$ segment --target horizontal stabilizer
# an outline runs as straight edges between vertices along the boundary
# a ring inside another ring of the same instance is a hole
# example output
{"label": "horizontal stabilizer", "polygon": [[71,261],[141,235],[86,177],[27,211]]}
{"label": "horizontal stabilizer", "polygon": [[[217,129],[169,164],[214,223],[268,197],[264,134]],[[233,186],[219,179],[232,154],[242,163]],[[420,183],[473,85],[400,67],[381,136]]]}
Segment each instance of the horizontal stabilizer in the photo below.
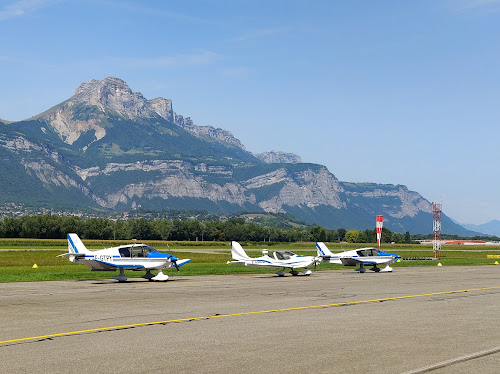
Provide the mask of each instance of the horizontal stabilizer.
{"label": "horizontal stabilizer", "polygon": [[85,257],[85,253],[65,253],[57,256],[58,257],[68,258],[72,257],[76,259],[81,259]]}

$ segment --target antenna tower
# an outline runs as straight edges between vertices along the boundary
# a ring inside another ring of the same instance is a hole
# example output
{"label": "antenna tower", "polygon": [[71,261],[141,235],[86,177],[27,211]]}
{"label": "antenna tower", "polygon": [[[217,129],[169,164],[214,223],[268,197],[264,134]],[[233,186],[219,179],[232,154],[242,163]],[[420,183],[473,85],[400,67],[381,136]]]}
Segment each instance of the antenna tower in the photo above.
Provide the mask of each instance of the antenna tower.
{"label": "antenna tower", "polygon": [[442,204],[434,203],[433,201],[432,205],[433,219],[433,254],[435,259],[440,259],[441,245],[441,220]]}

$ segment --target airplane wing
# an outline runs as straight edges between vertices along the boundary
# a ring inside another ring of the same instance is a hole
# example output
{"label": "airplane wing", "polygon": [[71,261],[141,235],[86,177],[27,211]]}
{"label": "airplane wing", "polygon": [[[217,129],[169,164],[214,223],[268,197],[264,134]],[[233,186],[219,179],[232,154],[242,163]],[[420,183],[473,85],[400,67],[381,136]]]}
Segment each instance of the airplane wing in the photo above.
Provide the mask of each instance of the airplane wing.
{"label": "airplane wing", "polygon": [[390,258],[380,258],[378,259],[374,257],[370,258],[354,257],[341,257],[340,259],[342,263],[343,264],[347,266],[352,266],[357,264],[360,263],[368,265],[386,264],[391,262],[393,260]]}
{"label": "airplane wing", "polygon": [[278,268],[277,267],[281,268],[284,267],[284,266],[268,260],[254,259],[251,259],[247,260],[243,260],[231,261],[230,264],[235,264],[248,266],[253,267]]}
{"label": "airplane wing", "polygon": [[276,268],[291,268],[289,269],[298,268],[302,268],[310,266],[315,263],[314,262],[294,261],[286,261],[259,259],[251,259],[247,260],[243,260],[229,261],[228,264],[235,265],[243,265],[253,267]]}

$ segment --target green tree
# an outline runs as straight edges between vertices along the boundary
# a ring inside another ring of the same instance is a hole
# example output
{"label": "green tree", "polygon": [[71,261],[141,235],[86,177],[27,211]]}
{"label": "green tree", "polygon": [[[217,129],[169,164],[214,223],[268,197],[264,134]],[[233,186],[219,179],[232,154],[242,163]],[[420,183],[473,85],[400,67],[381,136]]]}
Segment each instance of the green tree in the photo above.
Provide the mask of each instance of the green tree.
{"label": "green tree", "polygon": [[226,240],[225,235],[223,231],[219,229],[214,229],[210,234],[211,238],[215,241],[224,241]]}
{"label": "green tree", "polygon": [[322,242],[326,241],[326,231],[323,227],[319,225],[315,225],[310,228],[308,236],[309,240],[315,242]]}
{"label": "green tree", "polygon": [[406,231],[405,235],[405,239],[404,242],[408,244],[410,244],[412,240],[411,236],[409,232],[410,231]]}
{"label": "green tree", "polygon": [[340,229],[337,229],[338,235],[338,240],[341,241],[345,240],[346,229],[342,228],[338,228]]}
{"label": "green tree", "polygon": [[387,228],[383,227],[382,229],[381,240],[382,243],[391,243],[392,241],[392,235],[393,233],[389,230]]}
{"label": "green tree", "polygon": [[188,240],[189,236],[187,226],[185,222],[178,219],[172,221],[172,229],[171,234],[172,240]]}
{"label": "green tree", "polygon": [[20,237],[21,229],[22,225],[20,219],[11,217],[5,217],[2,221],[2,236],[8,238],[16,238]]}
{"label": "green tree", "polygon": [[345,240],[350,243],[359,243],[360,241],[360,234],[358,230],[350,230],[346,232],[345,236]]}
{"label": "green tree", "polygon": [[364,232],[366,238],[366,242],[369,243],[376,243],[376,230],[374,230],[366,229]]}
{"label": "green tree", "polygon": [[139,218],[141,219],[137,219],[129,221],[129,234],[131,238],[141,240],[148,240],[152,239],[153,234],[150,223],[144,218]]}
{"label": "green tree", "polygon": [[64,239],[68,233],[75,233],[79,234],[83,233],[84,229],[84,220],[79,217],[76,217],[72,216],[70,217],[65,217],[65,218],[61,220],[61,226],[60,230],[64,235]]}
{"label": "green tree", "polygon": [[172,223],[165,219],[161,219],[163,220],[155,220],[151,222],[151,229],[155,238],[157,238],[163,240],[169,240],[172,229]]}
{"label": "green tree", "polygon": [[392,241],[396,243],[404,243],[405,239],[404,235],[401,233],[393,233],[392,237]]}
{"label": "green tree", "polygon": [[367,241],[367,237],[365,233],[366,232],[360,231],[359,232],[358,243],[366,243]]}

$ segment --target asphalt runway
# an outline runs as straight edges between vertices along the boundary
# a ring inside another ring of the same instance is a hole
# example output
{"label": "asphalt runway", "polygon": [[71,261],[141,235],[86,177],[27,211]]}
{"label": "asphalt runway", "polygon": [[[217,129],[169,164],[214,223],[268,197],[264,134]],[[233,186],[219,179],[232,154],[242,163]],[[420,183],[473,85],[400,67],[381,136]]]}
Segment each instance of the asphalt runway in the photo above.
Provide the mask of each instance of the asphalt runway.
{"label": "asphalt runway", "polygon": [[316,272],[311,276],[237,275],[188,277],[179,275],[165,283],[148,282],[141,279],[132,279],[125,284],[110,280],[10,283],[0,284],[0,367],[2,372],[76,373],[288,373],[305,371],[315,373],[472,373],[500,373],[500,265],[469,267],[430,267],[396,268],[393,273],[357,273],[349,269]]}

